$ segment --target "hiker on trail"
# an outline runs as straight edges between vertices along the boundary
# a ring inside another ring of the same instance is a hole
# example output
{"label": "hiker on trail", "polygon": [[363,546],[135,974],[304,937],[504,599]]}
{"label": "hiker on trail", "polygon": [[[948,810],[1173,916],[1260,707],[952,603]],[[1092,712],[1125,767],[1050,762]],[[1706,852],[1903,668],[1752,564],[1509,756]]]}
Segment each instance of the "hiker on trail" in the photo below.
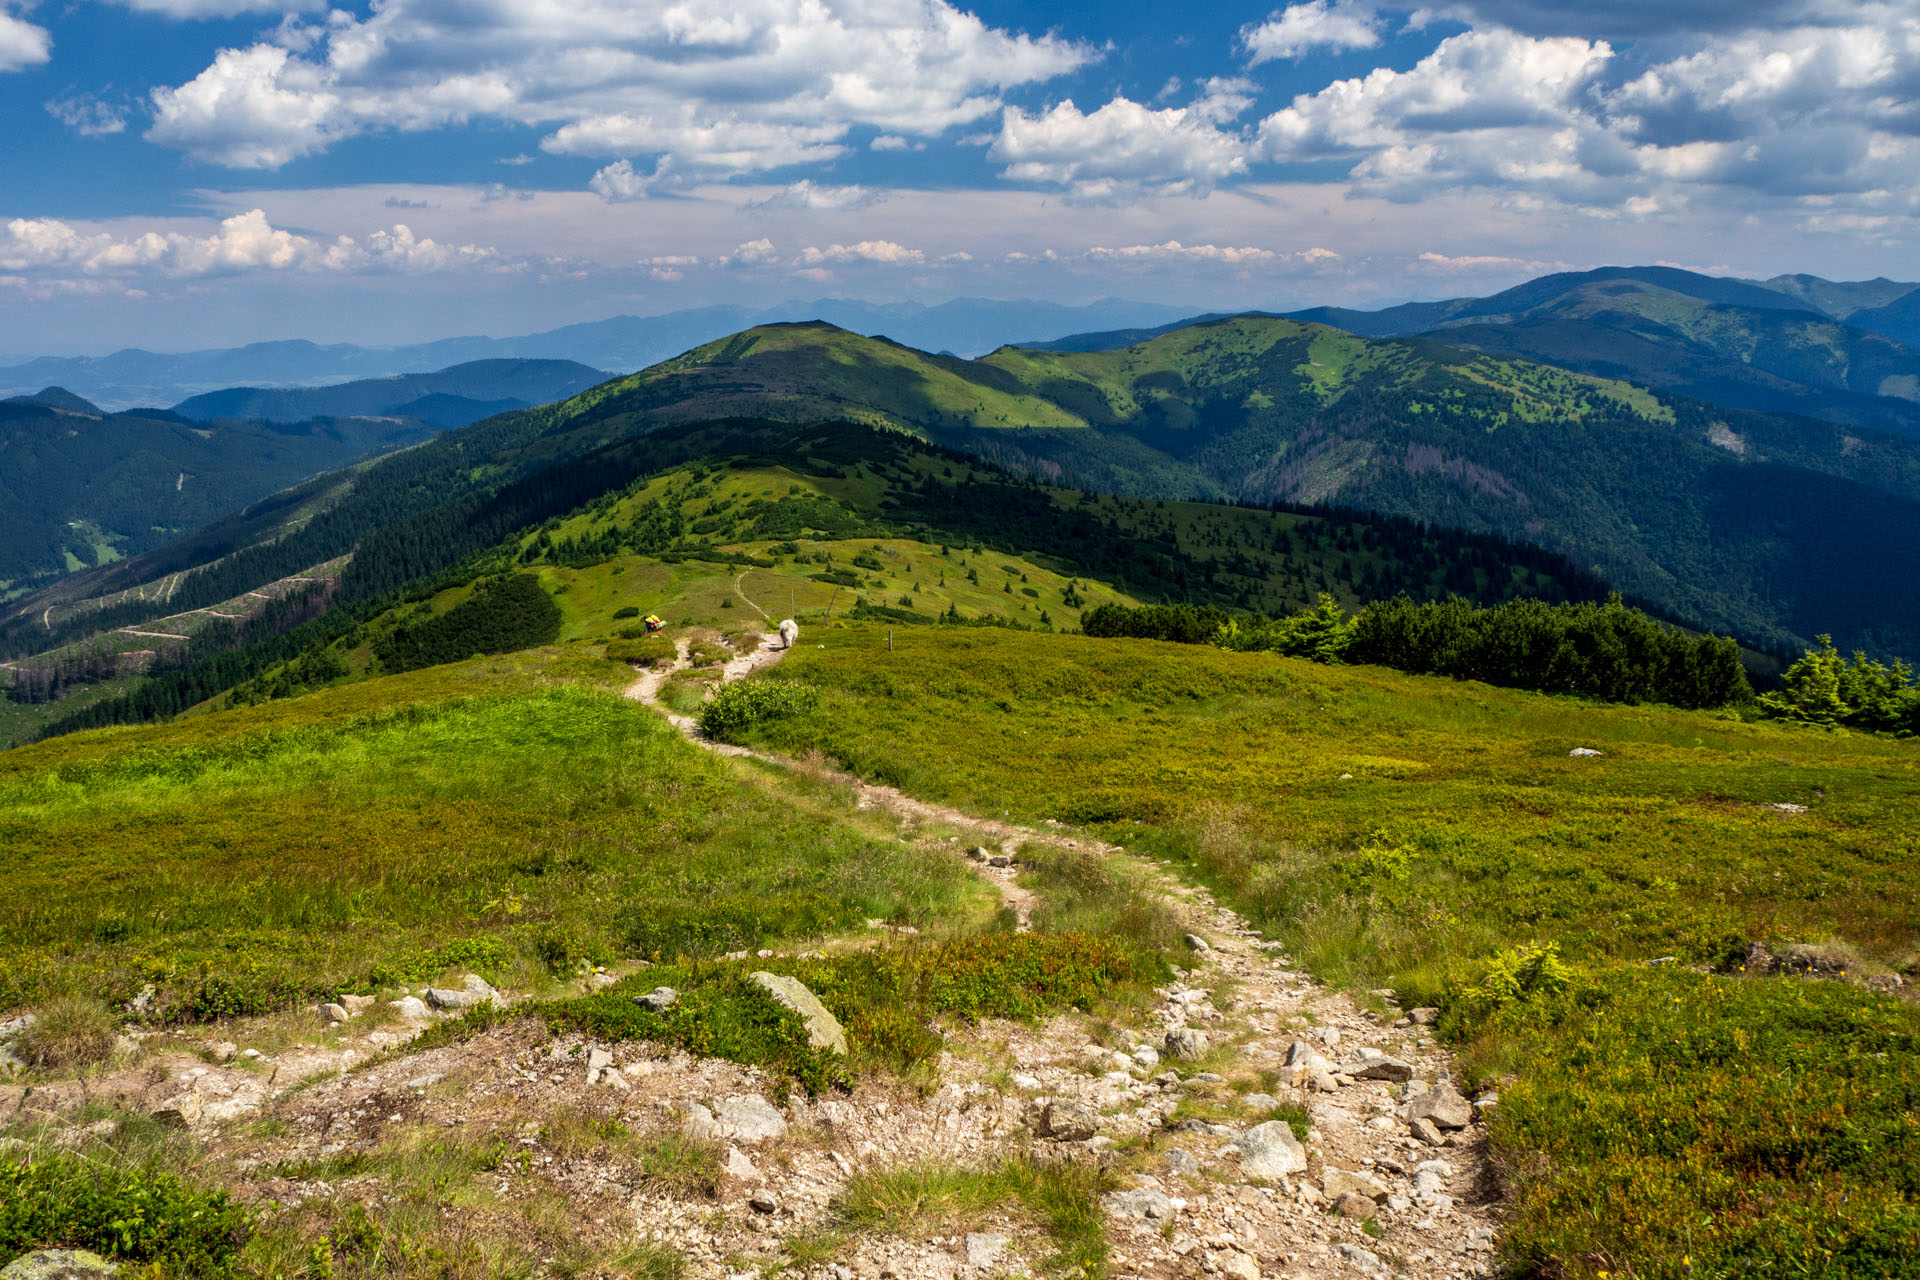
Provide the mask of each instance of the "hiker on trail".
{"label": "hiker on trail", "polygon": [[664,630],[665,622],[655,614],[649,614],[644,620],[646,631],[649,636],[660,634]]}

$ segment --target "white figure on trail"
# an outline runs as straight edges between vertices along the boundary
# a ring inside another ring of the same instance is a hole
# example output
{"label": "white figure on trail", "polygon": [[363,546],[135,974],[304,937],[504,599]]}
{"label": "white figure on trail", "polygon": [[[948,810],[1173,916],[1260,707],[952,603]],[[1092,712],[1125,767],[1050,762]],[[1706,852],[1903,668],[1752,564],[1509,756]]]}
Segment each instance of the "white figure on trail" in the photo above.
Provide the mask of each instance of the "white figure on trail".
{"label": "white figure on trail", "polygon": [[799,630],[796,622],[789,618],[780,622],[778,628],[782,641],[782,648],[790,649],[798,638]]}

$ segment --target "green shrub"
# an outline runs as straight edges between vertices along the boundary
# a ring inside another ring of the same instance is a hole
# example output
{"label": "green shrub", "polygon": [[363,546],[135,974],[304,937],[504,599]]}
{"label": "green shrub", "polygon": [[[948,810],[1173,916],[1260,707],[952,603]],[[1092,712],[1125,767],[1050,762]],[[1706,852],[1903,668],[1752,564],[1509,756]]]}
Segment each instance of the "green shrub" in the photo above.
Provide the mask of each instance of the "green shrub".
{"label": "green shrub", "polygon": [[617,621],[640,616],[640,610],[634,606],[624,606],[613,612],[612,619]]}
{"label": "green shrub", "polygon": [[0,1154],[0,1257],[9,1258],[35,1249],[57,1247],[87,1249],[112,1258],[157,1264],[160,1274],[209,1280],[234,1274],[235,1257],[251,1233],[251,1214],[229,1201],[225,1192],[195,1190],[173,1175],[150,1168],[117,1169],[72,1156],[42,1154],[29,1161],[18,1156]]}
{"label": "green shrub", "polygon": [[753,727],[764,722],[811,712],[819,706],[819,691],[810,685],[784,680],[741,680],[724,685],[700,711],[700,726],[709,736],[726,741],[738,741]]}
{"label": "green shrub", "polygon": [[615,639],[606,645],[606,657],[611,660],[637,666],[658,667],[672,664],[676,657],[675,647],[672,642],[661,636]]}
{"label": "green shrub", "polygon": [[400,672],[462,660],[477,653],[497,654],[549,643],[559,635],[563,615],[535,574],[515,573],[481,583],[471,596],[444,614],[396,631],[374,643],[374,653],[388,672]]}
{"label": "green shrub", "polygon": [[17,1052],[31,1067],[43,1070],[64,1070],[96,1064],[110,1056],[117,1037],[113,1015],[100,1000],[78,995],[67,995],[49,1002],[37,1011],[34,1022],[17,1037]]}

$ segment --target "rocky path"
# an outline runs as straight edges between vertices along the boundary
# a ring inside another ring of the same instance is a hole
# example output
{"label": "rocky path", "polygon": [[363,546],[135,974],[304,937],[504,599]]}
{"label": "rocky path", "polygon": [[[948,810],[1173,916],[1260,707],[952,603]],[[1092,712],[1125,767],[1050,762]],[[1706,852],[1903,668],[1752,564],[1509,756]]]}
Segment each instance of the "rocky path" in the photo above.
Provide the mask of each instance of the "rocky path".
{"label": "rocky path", "polygon": [[[859,809],[888,813],[909,831],[921,824],[967,832],[965,847],[1026,927],[1037,900],[1019,881],[1019,848],[1033,843],[1127,861],[1130,872],[1157,884],[1191,939],[1193,964],[1161,997],[1147,1024],[1092,1041],[1076,1018],[1057,1019],[1037,1031],[1009,1026],[957,1036],[941,1062],[939,1090],[929,1104],[880,1104],[864,1126],[856,1103],[821,1103],[828,1126],[846,1130],[860,1162],[948,1158],[984,1161],[1031,1143],[1099,1152],[1138,1141],[1156,1153],[1130,1187],[1106,1199],[1120,1272],[1143,1276],[1474,1275],[1490,1273],[1496,1199],[1479,1118],[1492,1097],[1469,1102],[1452,1088],[1448,1058],[1424,1029],[1431,1011],[1371,1011],[1294,969],[1236,913],[1117,847],[1067,832],[984,819],[845,774],[825,774],[853,790]],[[875,1254],[873,1275],[941,1277],[965,1271],[973,1246],[965,1240]],[[723,679],[737,679],[784,656],[769,635],[758,649],[725,666]],[[732,754],[760,754],[706,740],[692,720],[666,713],[694,742]],[[652,706],[666,677],[648,672],[627,695]],[[820,1213],[840,1180],[823,1168],[814,1184]],[[1307,1119],[1306,1142],[1300,1143],[1275,1113]],[[1213,1070],[1177,1069],[1197,1060]],[[852,1167],[836,1150],[834,1168]],[[759,755],[784,768],[795,762]]]}

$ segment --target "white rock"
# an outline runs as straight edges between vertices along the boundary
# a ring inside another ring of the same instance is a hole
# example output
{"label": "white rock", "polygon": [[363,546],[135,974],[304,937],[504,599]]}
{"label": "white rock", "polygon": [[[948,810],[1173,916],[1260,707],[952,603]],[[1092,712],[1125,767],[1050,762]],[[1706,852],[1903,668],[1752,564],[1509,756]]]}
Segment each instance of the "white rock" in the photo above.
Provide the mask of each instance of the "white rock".
{"label": "white rock", "polygon": [[758,1095],[735,1095],[722,1100],[712,1112],[722,1134],[738,1141],[757,1142],[783,1137],[787,1131],[787,1123],[778,1110]]}
{"label": "white rock", "polygon": [[979,1269],[992,1268],[1005,1254],[1009,1242],[1006,1236],[996,1234],[975,1232],[966,1235],[964,1245],[967,1265]]}
{"label": "white rock", "polygon": [[1270,1121],[1253,1127],[1232,1144],[1240,1154],[1242,1167],[1249,1176],[1275,1181],[1287,1175],[1304,1171],[1307,1166],[1305,1153],[1289,1125],[1282,1121]]}

